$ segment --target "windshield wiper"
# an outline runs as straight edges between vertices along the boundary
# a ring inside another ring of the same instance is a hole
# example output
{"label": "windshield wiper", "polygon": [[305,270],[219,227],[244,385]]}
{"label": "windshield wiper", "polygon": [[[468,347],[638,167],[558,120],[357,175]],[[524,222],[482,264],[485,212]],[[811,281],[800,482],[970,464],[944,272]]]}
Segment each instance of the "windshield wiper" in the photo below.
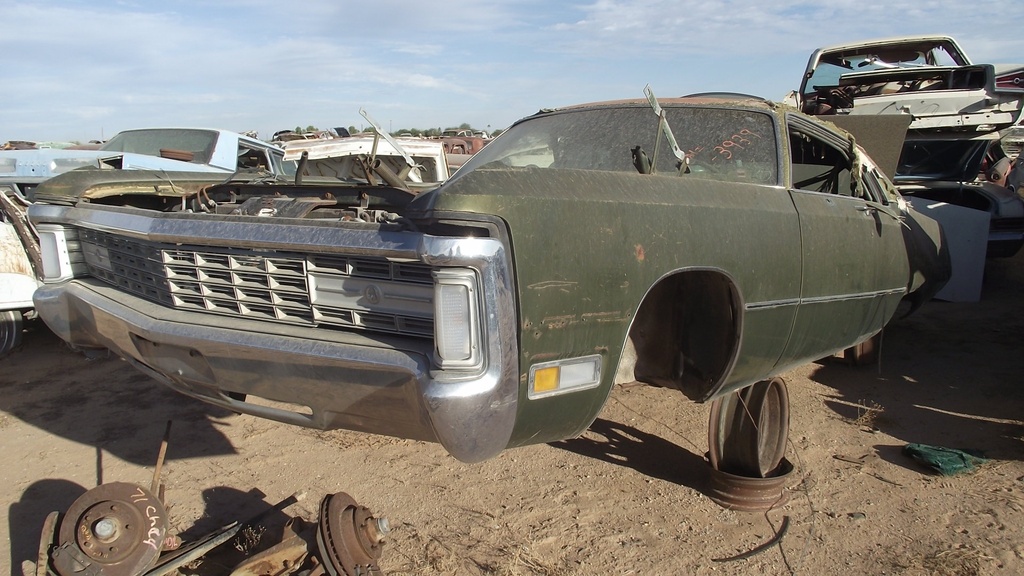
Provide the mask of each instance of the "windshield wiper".
{"label": "windshield wiper", "polygon": [[664,135],[670,145],[672,153],[676,157],[680,175],[689,172],[688,165],[688,161],[685,154],[680,148],[668,123],[665,110],[661,107],[656,98],[651,87],[648,83],[643,90],[653,110],[659,117],[659,127],[656,139],[654,152],[652,157],[649,161],[649,171],[644,173],[654,174],[656,170],[656,164],[661,145],[662,135]]}

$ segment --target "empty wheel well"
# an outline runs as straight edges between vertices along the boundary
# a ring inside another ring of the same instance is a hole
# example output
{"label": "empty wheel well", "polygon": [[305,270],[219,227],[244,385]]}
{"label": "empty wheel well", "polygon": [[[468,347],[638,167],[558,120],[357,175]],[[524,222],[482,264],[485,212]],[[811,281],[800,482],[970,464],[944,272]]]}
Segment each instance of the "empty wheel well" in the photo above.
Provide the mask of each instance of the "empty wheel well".
{"label": "empty wheel well", "polygon": [[639,308],[629,332],[616,374],[616,383],[636,380],[653,385],[677,388],[692,400],[705,400],[723,379],[732,363],[738,343],[740,315],[738,294],[729,278],[718,271],[701,270],[682,272],[661,280],[648,293]]}

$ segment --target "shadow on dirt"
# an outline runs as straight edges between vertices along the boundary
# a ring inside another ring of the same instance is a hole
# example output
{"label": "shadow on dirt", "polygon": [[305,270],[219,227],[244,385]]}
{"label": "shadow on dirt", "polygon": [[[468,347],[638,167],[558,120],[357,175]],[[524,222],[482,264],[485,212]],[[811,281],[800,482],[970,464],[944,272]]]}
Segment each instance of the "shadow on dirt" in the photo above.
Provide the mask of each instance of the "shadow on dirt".
{"label": "shadow on dirt", "polygon": [[708,466],[704,458],[660,437],[614,421],[597,418],[584,436],[549,444],[553,447],[563,449],[587,457],[634,469],[643,475],[683,485],[706,494]]}
{"label": "shadow on dirt", "polygon": [[211,418],[227,418],[231,413],[179,394],[142,374],[115,356],[91,360],[70,349],[39,321],[29,322],[22,346],[0,361],[0,411],[47,432],[81,444],[92,446],[133,464],[150,465],[154,463],[166,423],[172,419],[175,424],[167,460],[236,453],[233,447]]}
{"label": "shadow on dirt", "polygon": [[86,492],[86,488],[68,480],[52,479],[44,479],[29,485],[22,494],[20,500],[11,504],[8,509],[8,514],[10,541],[11,576],[22,576],[22,563],[26,561],[35,562],[40,542],[42,529],[46,516],[53,511],[63,512],[68,509],[76,499]]}
{"label": "shadow on dirt", "polygon": [[[177,535],[186,543],[203,540],[212,535],[220,533],[235,522],[241,524],[236,534],[223,545],[217,547],[204,556],[202,562],[190,569],[179,569],[180,573],[200,576],[226,574],[255,549],[262,549],[279,540],[287,521],[292,517],[288,508],[265,500],[266,495],[256,487],[247,492],[224,486],[204,490],[202,494],[205,508],[204,512],[194,525]],[[285,502],[294,502],[291,498]]]}
{"label": "shadow on dirt", "polygon": [[[1013,258],[987,261],[981,302],[971,303],[930,302],[911,317],[894,320],[884,331],[880,366],[855,367],[832,360],[820,361],[811,378],[836,390],[834,397],[824,402],[840,416],[881,431],[907,443],[920,443],[953,448],[979,450],[992,459],[1024,460],[1024,353],[1024,252]],[[918,464],[896,453],[878,454],[908,468],[919,470]]]}

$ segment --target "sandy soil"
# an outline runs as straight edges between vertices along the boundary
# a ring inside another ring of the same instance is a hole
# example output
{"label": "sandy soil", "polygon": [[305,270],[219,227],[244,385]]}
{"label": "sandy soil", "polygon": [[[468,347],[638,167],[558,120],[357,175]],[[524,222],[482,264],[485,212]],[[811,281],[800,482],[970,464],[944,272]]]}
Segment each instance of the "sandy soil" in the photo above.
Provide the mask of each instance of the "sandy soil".
{"label": "sandy soil", "polygon": [[[460,464],[435,445],[348,432],[322,433],[226,413],[163,388],[116,358],[89,360],[69,350],[40,324],[32,322],[24,345],[0,363],[0,496],[6,504],[0,512],[0,564],[20,576],[23,564],[35,558],[41,524],[49,510],[65,511],[78,496],[100,483],[118,481],[149,485],[166,421],[174,421],[164,472],[172,529],[189,541],[231,521],[249,518],[298,490],[308,495],[287,513],[315,520],[321,497],[343,490],[393,525],[380,565],[389,574],[591,575],[596,574],[1024,574],[1024,388],[1020,385],[1024,371],[1024,255],[988,264],[981,304],[929,303],[916,315],[891,325],[885,332],[880,366],[855,367],[830,359],[786,373],[792,404],[791,444],[786,457],[796,465],[787,502],[767,512],[735,512],[719,507],[706,496],[707,406],[690,403],[674,391],[637,385],[618,388],[592,429],[576,440],[511,450],[481,465]],[[972,473],[947,478],[931,474],[900,452],[910,442],[983,450],[991,460]],[[779,544],[746,560],[718,562],[770,541],[787,516],[790,528]],[[213,572],[224,568],[208,563],[198,569]]]}

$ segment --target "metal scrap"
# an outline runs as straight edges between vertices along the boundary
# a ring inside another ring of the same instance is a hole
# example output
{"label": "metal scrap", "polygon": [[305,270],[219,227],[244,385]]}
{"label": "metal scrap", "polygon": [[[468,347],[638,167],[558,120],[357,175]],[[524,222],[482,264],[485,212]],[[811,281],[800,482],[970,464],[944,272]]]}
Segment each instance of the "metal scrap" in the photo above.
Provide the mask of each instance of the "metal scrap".
{"label": "metal scrap", "polygon": [[165,576],[216,552],[242,534],[258,533],[260,537],[230,552],[245,555],[224,573],[233,576],[285,576],[303,570],[312,575],[349,576],[384,575],[378,565],[389,528],[388,519],[376,516],[344,492],[328,495],[322,500],[318,522],[310,522],[298,517],[288,517],[281,535],[267,538],[264,521],[303,499],[304,493],[293,494],[261,513],[243,522],[234,521],[207,535],[184,544],[178,535],[168,533],[170,527],[160,476],[170,434],[169,421],[160,449],[150,489],[135,484],[116,482],[103,484],[84,493],[64,513],[52,512],[45,521],[41,535],[35,576]]}

